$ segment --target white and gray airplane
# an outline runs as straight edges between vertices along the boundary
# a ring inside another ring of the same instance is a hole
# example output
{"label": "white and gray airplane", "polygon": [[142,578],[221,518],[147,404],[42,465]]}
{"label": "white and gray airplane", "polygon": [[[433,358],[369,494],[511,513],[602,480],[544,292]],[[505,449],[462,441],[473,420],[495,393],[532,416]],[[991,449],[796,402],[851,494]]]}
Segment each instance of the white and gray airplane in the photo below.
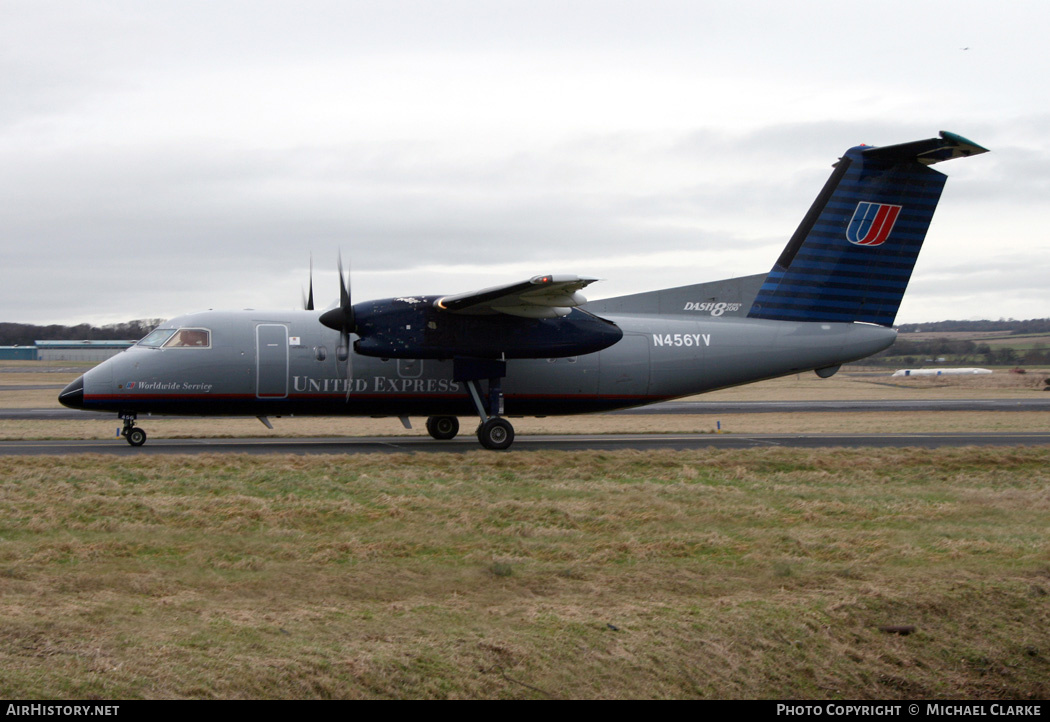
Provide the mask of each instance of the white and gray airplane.
{"label": "white and gray airplane", "polygon": [[436,439],[452,439],[459,431],[459,416],[478,416],[478,441],[488,449],[508,449],[515,435],[508,417],[577,414],[637,406],[808,370],[828,378],[842,365],[884,350],[895,341],[894,319],[947,177],[929,165],[987,151],[967,139],[944,131],[936,138],[883,147],[856,146],[845,153],[769,273],[587,302],[578,292],[598,279],[564,275],[537,276],[525,281],[456,295],[399,297],[354,304],[339,262],[340,301],[325,311],[313,310],[313,288],[303,311],[207,311],[172,318],[129,349],[88,371],[61,391],[59,402],[76,409],[116,412],[123,421],[123,437],[134,447],[146,442],[146,433],[136,425],[137,415],[255,416],[268,426],[270,416],[339,416],[396,417],[427,416],[427,431]]}

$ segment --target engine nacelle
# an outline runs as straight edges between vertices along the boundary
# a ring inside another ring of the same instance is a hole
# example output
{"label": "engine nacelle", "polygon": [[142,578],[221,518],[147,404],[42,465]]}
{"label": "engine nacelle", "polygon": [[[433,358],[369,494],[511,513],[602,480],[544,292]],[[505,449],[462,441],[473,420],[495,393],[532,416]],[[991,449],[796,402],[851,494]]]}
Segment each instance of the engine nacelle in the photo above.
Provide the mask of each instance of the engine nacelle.
{"label": "engine nacelle", "polygon": [[354,305],[357,339],[353,347],[359,354],[384,358],[446,359],[458,357],[522,359],[527,358],[560,358],[597,352],[618,342],[624,334],[616,324],[578,309],[558,318],[527,318],[499,313],[484,315],[457,314],[434,306],[435,297],[413,297],[380,300]]}

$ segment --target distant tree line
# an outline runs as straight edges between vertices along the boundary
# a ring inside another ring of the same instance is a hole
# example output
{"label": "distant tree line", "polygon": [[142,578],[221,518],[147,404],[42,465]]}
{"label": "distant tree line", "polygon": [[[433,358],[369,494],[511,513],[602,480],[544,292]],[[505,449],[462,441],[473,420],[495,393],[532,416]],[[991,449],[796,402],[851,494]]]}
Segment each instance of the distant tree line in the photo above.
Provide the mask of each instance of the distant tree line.
{"label": "distant tree line", "polygon": [[1039,333],[1050,333],[1050,318],[1024,320],[1002,319],[995,321],[986,320],[972,321],[956,321],[952,320],[928,323],[912,324],[902,324],[897,328],[901,334],[920,332],[997,332],[1009,331],[1011,335]]}
{"label": "distant tree line", "polygon": [[38,340],[139,340],[159,325],[164,319],[139,319],[127,322],[96,327],[88,324],[81,324],[73,326],[55,324],[44,326],[16,323],[0,322],[0,346],[31,346]]}
{"label": "distant tree line", "polygon": [[[984,342],[963,339],[937,338],[919,341],[908,338],[909,333],[967,332],[971,333],[1008,332],[1013,335],[1050,333],[1050,319],[1015,320],[1009,319],[996,321],[948,321],[920,324],[904,324],[898,327],[899,336],[891,347],[861,362],[906,367],[940,362],[947,365],[976,366],[1037,366],[1050,365],[1050,348],[1045,344],[1036,342],[1029,347],[1017,348],[999,343],[994,345]],[[1018,345],[1024,344],[1023,338],[1014,342]]]}
{"label": "distant tree line", "polygon": [[910,341],[899,336],[897,341],[889,348],[864,361],[864,363],[883,363],[902,366],[914,366],[941,360],[949,365],[993,365],[997,366],[1014,365],[1043,365],[1050,364],[1050,350],[1040,343],[1029,349],[1018,349],[1001,345],[993,346],[968,340],[959,340],[942,338],[925,341]]}

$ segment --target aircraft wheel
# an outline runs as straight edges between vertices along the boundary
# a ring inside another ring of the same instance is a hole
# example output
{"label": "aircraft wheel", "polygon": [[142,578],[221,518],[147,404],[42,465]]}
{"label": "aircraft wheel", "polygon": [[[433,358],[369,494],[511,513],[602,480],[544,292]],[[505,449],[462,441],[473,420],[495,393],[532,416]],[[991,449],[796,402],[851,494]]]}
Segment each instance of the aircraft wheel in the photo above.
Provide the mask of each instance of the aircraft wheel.
{"label": "aircraft wheel", "polygon": [[147,439],[147,433],[142,429],[136,427],[129,430],[125,436],[128,443],[132,446],[138,447],[143,445]]}
{"label": "aircraft wheel", "polygon": [[427,418],[426,425],[427,431],[434,439],[441,440],[450,440],[456,437],[459,431],[460,425],[457,417],[451,416],[432,416]]}
{"label": "aircraft wheel", "polygon": [[478,430],[478,438],[483,447],[492,450],[504,450],[510,447],[514,439],[514,431],[512,425],[503,418],[493,417],[481,425]]}

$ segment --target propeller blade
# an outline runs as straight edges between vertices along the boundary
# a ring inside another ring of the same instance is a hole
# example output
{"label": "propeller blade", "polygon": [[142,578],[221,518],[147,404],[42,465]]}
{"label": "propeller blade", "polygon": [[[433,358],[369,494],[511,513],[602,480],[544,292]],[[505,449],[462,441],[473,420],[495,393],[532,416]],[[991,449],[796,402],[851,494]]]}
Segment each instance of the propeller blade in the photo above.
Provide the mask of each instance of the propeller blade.
{"label": "propeller blade", "polygon": [[347,404],[350,401],[351,387],[354,377],[353,372],[353,350],[349,344],[349,337],[347,337],[347,371],[346,375],[347,381],[347,387],[345,401]]}
{"label": "propeller blade", "polygon": [[345,273],[340,250],[337,257],[337,266],[339,275],[340,293],[339,306],[322,314],[319,320],[324,325],[340,332],[340,344],[337,355],[337,360],[342,360],[345,353],[347,387],[345,399],[349,402],[353,377],[353,348],[351,347],[350,334],[357,330],[350,289],[350,273],[349,269]]}
{"label": "propeller blade", "polygon": [[355,315],[353,309],[351,293],[351,271],[349,263],[346,273],[345,287],[343,281],[343,275],[341,254],[341,250],[338,258],[338,262],[340,277],[341,303],[346,320],[346,329],[351,332],[356,330],[356,324]]}
{"label": "propeller blade", "polygon": [[318,318],[322,324],[334,330],[339,330],[345,335],[356,331],[356,323],[350,291],[350,274],[349,269],[344,276],[343,264],[340,250],[337,261],[340,289],[340,301],[338,307],[328,310]]}
{"label": "propeller blade", "polygon": [[341,251],[339,251],[337,258],[337,262],[340,284],[340,307],[344,309],[350,305],[349,281],[349,277],[347,274],[347,279],[344,284],[344,275],[343,264],[341,256]]}
{"label": "propeller blade", "polygon": [[313,270],[312,253],[310,256],[309,283],[309,297],[305,290],[301,289],[302,306],[304,310],[309,311],[314,310],[313,277]]}

